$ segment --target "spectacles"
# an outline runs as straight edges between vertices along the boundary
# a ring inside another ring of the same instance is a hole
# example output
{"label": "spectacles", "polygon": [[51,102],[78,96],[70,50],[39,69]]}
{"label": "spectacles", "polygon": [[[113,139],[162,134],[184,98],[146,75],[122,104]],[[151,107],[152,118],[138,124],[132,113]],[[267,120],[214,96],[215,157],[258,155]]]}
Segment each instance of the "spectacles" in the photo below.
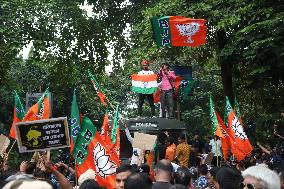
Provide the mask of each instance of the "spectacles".
{"label": "spectacles", "polygon": [[240,183],[240,187],[238,188],[242,189],[246,187],[248,189],[264,189],[262,188],[257,188],[252,184],[248,184]]}
{"label": "spectacles", "polygon": [[255,185],[249,184],[240,183],[240,187],[238,188],[242,189],[246,187],[246,188],[251,189],[255,189],[254,186]]}

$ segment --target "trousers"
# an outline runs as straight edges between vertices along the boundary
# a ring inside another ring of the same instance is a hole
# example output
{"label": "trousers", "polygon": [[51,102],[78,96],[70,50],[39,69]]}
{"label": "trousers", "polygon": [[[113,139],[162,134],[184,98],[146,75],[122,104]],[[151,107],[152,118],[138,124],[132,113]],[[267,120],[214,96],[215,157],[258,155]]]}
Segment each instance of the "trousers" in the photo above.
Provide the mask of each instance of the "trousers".
{"label": "trousers", "polygon": [[153,117],[155,114],[155,110],[154,101],[153,94],[140,94],[139,92],[139,98],[138,109],[138,113],[140,117],[142,114],[142,107],[144,103],[145,98],[147,98],[148,101],[151,109],[151,113]]}
{"label": "trousers", "polygon": [[173,94],[173,90],[166,90],[168,91],[161,90],[160,103],[161,103],[162,117],[165,118],[166,116],[166,108],[169,114],[169,117],[172,118],[174,117],[174,107]]}

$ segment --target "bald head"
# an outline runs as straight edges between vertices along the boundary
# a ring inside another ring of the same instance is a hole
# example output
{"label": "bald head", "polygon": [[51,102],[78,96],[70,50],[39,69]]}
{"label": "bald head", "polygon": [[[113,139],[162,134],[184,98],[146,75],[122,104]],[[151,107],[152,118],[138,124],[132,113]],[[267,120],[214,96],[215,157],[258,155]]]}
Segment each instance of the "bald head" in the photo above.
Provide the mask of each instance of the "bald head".
{"label": "bald head", "polygon": [[158,182],[170,182],[172,178],[173,166],[172,168],[171,162],[165,159],[161,159],[163,160],[158,161],[156,165],[155,164],[154,172],[155,180]]}

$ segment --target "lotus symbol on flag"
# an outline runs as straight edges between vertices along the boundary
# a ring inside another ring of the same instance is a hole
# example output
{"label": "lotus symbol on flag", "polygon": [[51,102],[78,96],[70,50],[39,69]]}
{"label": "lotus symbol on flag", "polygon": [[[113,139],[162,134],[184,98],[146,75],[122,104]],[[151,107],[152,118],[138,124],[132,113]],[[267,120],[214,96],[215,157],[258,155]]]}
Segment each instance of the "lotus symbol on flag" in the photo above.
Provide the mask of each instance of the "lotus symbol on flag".
{"label": "lotus symbol on flag", "polygon": [[234,138],[238,137],[243,140],[246,140],[248,138],[246,134],[243,129],[242,125],[240,124],[239,120],[235,115],[232,122],[232,128],[235,134]]}
{"label": "lotus symbol on flag", "polygon": [[188,38],[187,43],[191,44],[191,43],[195,42],[190,38],[199,31],[200,27],[199,23],[193,22],[189,24],[175,24],[175,25],[179,32],[181,36],[187,36]]}
{"label": "lotus symbol on flag", "polygon": [[106,155],[105,148],[99,143],[97,143],[96,146],[93,151],[93,158],[96,169],[96,172],[103,178],[107,177],[106,176],[114,174],[116,171],[117,166],[114,162],[110,160],[110,155]]}

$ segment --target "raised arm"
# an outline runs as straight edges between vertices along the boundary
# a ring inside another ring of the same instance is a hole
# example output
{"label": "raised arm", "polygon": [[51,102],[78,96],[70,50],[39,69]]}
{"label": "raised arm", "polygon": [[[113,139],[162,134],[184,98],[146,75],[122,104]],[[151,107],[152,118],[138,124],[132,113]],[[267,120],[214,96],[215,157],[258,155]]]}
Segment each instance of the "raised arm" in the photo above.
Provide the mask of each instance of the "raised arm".
{"label": "raised arm", "polygon": [[266,148],[262,146],[258,141],[257,144],[262,151],[270,155],[271,152]]}
{"label": "raised arm", "polygon": [[131,135],[129,130],[125,124],[125,131],[127,138],[132,145],[134,141],[134,139]]}

